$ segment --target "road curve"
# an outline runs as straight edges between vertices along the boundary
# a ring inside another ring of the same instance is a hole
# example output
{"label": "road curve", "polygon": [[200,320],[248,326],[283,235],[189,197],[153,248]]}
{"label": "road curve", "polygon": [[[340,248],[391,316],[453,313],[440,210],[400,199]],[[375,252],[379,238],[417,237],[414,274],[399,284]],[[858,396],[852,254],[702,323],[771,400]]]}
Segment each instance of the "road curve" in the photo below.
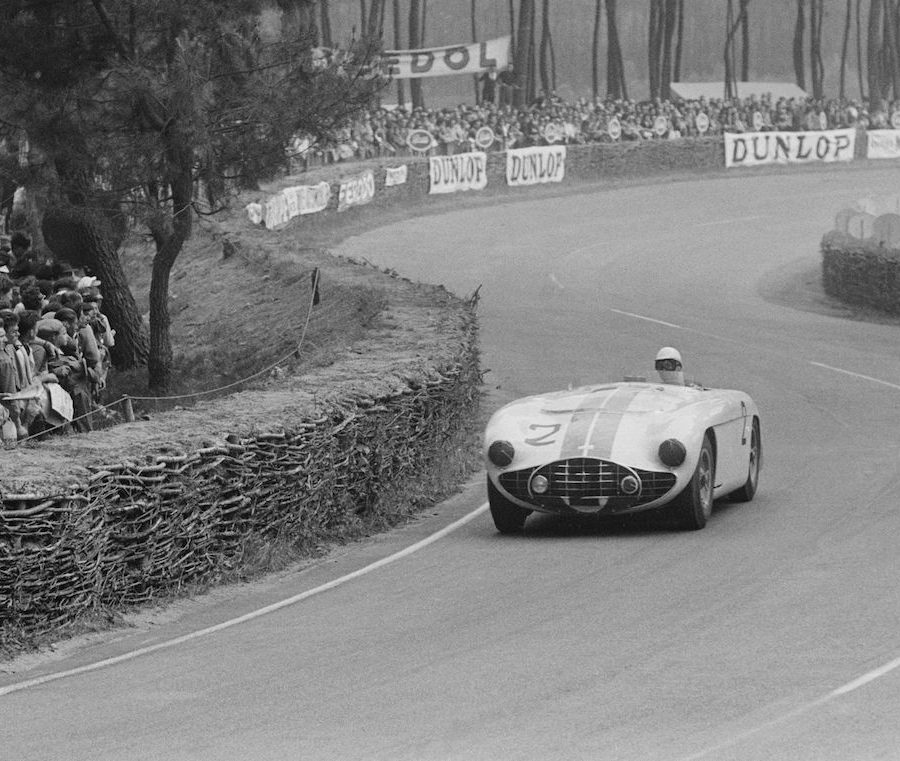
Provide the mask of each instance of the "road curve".
{"label": "road curve", "polygon": [[[900,745],[900,587],[896,579],[900,526],[896,495],[900,486],[900,358],[897,326],[865,323],[784,304],[789,285],[814,277],[819,241],[837,210],[860,196],[895,192],[896,168],[845,168],[745,175],[535,197],[408,220],[348,240],[339,251],[466,294],[481,285],[482,348],[492,406],[527,393],[651,371],[656,348],[667,343],[681,348],[688,376],[710,385],[748,390],[762,409],[765,458],[760,493],[750,505],[720,504],[704,532],[674,532],[648,520],[615,527],[535,516],[522,537],[499,537],[484,511],[438,540],[311,596],[306,593],[389,556],[483,505],[483,484],[477,479],[435,515],[392,535],[358,547],[194,617],[103,644],[34,671],[0,677],[0,756],[12,759],[342,759],[454,759],[751,760],[836,761],[894,758]],[[12,684],[161,642],[294,595],[298,601],[241,623],[110,665],[2,694]]]}

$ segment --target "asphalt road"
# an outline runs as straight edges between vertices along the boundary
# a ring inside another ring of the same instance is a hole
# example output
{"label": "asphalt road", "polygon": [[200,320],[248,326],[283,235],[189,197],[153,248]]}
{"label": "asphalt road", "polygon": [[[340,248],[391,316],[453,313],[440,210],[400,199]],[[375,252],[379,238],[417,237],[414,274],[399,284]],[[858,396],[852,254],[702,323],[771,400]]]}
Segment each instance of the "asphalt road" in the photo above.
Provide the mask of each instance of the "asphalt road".
{"label": "asphalt road", "polygon": [[[868,761],[900,758],[900,616],[898,488],[900,484],[900,327],[868,323],[785,305],[785,298],[810,307],[809,288],[794,288],[814,278],[820,239],[838,209],[860,196],[897,192],[897,169],[842,169],[745,175],[536,198],[410,220],[348,240],[341,251],[466,294],[481,285],[482,349],[493,406],[526,393],[651,372],[653,356],[661,344],[680,347],[689,379],[749,391],[762,409],[764,457],[760,492],[753,504],[720,504],[705,531],[680,533],[648,520],[619,526],[532,517],[522,537],[499,537],[485,511],[482,478],[420,522],[264,584],[233,591],[155,627],[100,640],[18,674],[0,676],[0,757],[14,761],[33,759],[380,759],[392,761],[531,759]],[[191,633],[247,613],[247,620],[219,631]],[[252,610],[294,596],[294,603],[255,617]],[[467,515],[471,519],[430,542],[432,533]],[[416,550],[357,574],[406,547]],[[116,655],[123,659],[94,670],[90,664]],[[80,667],[88,669],[56,680],[53,673]],[[352,573],[343,583],[305,595]]]}

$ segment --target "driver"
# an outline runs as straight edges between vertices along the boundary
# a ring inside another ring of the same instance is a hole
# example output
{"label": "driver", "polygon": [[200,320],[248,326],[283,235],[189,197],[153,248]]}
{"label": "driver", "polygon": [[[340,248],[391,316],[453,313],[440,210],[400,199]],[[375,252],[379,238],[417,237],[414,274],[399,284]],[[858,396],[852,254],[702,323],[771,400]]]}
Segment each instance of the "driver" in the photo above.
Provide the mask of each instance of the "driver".
{"label": "driver", "polygon": [[675,385],[685,385],[681,354],[678,350],[672,347],[663,347],[658,351],[655,361],[655,368],[659,374],[663,383]]}

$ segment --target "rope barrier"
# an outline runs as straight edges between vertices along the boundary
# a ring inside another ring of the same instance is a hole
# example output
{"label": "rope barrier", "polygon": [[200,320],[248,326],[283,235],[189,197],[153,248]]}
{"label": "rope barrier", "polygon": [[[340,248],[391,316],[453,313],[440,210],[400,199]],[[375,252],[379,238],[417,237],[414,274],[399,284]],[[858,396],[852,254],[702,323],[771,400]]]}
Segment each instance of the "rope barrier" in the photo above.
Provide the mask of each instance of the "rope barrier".
{"label": "rope barrier", "polygon": [[95,413],[112,408],[117,405],[124,403],[129,406],[132,401],[174,401],[183,399],[198,398],[228,390],[253,380],[268,373],[292,357],[298,356],[304,343],[310,323],[313,309],[319,302],[320,269],[315,267],[312,274],[311,293],[306,317],[297,346],[289,353],[257,372],[251,375],[220,387],[188,394],[165,396],[140,396],[124,395],[116,400],[93,408],[88,412],[74,418],[70,421],[46,429],[40,432],[18,440],[16,444],[22,444],[31,440],[41,438],[54,431],[65,428],[75,422],[89,417]]}

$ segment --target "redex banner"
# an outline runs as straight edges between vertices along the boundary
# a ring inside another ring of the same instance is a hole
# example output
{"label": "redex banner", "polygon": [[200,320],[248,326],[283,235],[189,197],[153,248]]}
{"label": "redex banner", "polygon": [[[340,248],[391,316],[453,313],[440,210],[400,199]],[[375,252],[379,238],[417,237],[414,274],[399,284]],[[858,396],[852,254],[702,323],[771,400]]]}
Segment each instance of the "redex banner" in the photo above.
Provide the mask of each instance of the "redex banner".
{"label": "redex banner", "polygon": [[856,132],[855,127],[850,129],[798,132],[724,133],[726,168],[770,164],[851,161],[854,155]]}
{"label": "redex banner", "polygon": [[867,158],[872,159],[883,159],[900,158],[900,130],[871,130],[867,132]]}
{"label": "redex banner", "polygon": [[553,182],[561,182],[565,176],[566,146],[536,146],[518,149],[507,150],[506,174],[508,186],[522,186]]}
{"label": "redex banner", "polygon": [[486,154],[482,152],[470,152],[446,156],[429,157],[429,171],[430,181],[429,194],[453,193],[459,191],[483,189],[487,185]]}
{"label": "redex banner", "polygon": [[330,198],[330,184],[324,181],[314,186],[294,186],[285,188],[264,203],[250,203],[246,208],[250,220],[255,224],[263,222],[269,230],[286,223],[298,215],[308,214],[321,211],[326,208]]}
{"label": "redex banner", "polygon": [[507,68],[509,63],[510,35],[482,42],[425,49],[386,51],[382,58],[382,66],[387,74],[394,78],[417,78],[477,73],[495,67],[499,70]]}
{"label": "redex banner", "polygon": [[367,204],[375,197],[375,184],[373,171],[369,170],[358,175],[341,180],[339,188],[338,203],[338,210],[342,211],[352,206]]}

